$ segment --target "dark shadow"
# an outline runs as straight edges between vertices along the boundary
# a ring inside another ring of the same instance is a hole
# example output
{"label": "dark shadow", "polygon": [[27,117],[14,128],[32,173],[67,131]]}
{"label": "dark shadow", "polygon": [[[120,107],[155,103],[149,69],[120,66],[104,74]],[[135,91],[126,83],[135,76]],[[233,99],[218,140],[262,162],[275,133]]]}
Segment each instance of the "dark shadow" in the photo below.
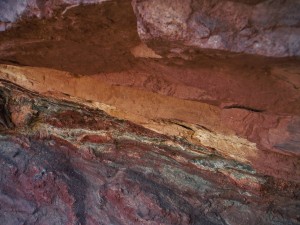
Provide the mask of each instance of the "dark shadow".
{"label": "dark shadow", "polygon": [[57,11],[53,17],[48,19],[37,19],[33,18],[19,22],[16,27],[0,33],[0,41],[2,49],[0,55],[0,62],[6,64],[23,65],[52,68],[71,72],[77,74],[83,74],[85,75],[103,72],[117,72],[129,69],[134,64],[135,60],[130,51],[131,48],[139,44],[139,38],[137,33],[136,20],[130,1],[117,0],[115,1],[110,1],[99,4],[82,5],[70,9],[62,15],[63,9]]}

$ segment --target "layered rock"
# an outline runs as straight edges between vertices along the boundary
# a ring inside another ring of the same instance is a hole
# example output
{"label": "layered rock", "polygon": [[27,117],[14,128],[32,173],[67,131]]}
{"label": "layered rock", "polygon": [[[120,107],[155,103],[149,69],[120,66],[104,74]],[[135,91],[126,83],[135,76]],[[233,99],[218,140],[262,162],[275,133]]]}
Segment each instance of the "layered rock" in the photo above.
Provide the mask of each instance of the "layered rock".
{"label": "layered rock", "polygon": [[[299,126],[299,110],[296,106],[288,114],[286,108],[282,108],[283,111],[272,111],[275,109],[262,109],[247,106],[242,100],[228,104],[223,103],[219,106],[201,102],[201,97],[198,101],[186,99],[181,96],[176,96],[174,92],[162,94],[159,89],[149,92],[149,86],[140,86],[139,89],[129,87],[121,82],[134,74],[138,74],[138,71],[132,71],[128,73],[87,76],[78,76],[54,70],[3,66],[1,70],[0,77],[15,83],[36,92],[45,94],[58,93],[68,96],[72,96],[79,99],[92,101],[92,105],[98,106],[103,110],[112,115],[120,118],[129,120],[160,133],[167,135],[182,137],[194,144],[200,144],[213,148],[225,157],[234,159],[241,162],[249,163],[262,173],[289,180],[299,180],[299,164],[298,160],[299,154],[298,144]],[[189,86],[179,86],[181,90],[188,90]],[[233,92],[238,93],[243,90],[236,88]],[[163,84],[162,88],[170,88],[170,85]],[[161,83],[161,78],[157,78],[156,84]],[[111,80],[111,84],[106,82],[108,76]],[[290,94],[294,93],[292,88]],[[145,84],[150,84],[147,80]],[[288,87],[284,84],[283,88]],[[263,99],[268,101],[272,99]]]}
{"label": "layered rock", "polygon": [[[185,1],[133,1],[135,15],[130,1],[109,1],[96,5],[79,5],[75,2],[49,1],[45,3],[53,14],[36,14],[39,18],[30,17],[31,8],[26,6],[22,19],[8,30],[0,34],[0,147],[0,157],[2,168],[0,184],[0,223],[7,224],[244,224],[299,224],[299,197],[300,169],[299,155],[300,125],[299,58],[272,58],[201,49],[189,41],[196,37],[195,30],[202,32],[203,27],[191,22],[209,12],[211,21],[219,21],[220,13],[229,12],[224,20],[228,22],[226,37],[243,17],[240,10],[247,8],[245,18],[258,10],[278,7],[274,1]],[[258,51],[254,48],[236,45],[241,33],[235,32],[227,50],[281,56],[291,51],[287,49],[283,53],[278,47],[282,40],[275,27],[273,44],[280,43],[271,49],[268,45]],[[282,28],[290,30],[290,36],[297,35],[298,25],[289,24],[282,13],[292,6],[297,10],[297,2],[284,0],[272,23],[283,20]],[[257,37],[265,35],[269,28],[263,29],[262,24],[250,23],[258,29]],[[188,14],[189,19],[182,21],[182,15]],[[148,43],[140,42],[137,30],[142,38]],[[265,19],[273,15],[272,9]],[[291,48],[298,52],[297,45]],[[162,12],[158,20],[157,12]],[[210,11],[214,2],[214,10]]]}
{"label": "layered rock", "polygon": [[0,223],[9,224],[27,223],[32,224],[185,224],[238,224],[242,223],[257,224],[297,224],[299,220],[298,210],[299,184],[271,178],[258,173],[250,165],[224,158],[214,150],[200,145],[195,146],[178,137],[169,137],[155,133],[129,122],[111,117],[102,111],[73,103],[39,95],[6,81],[1,81],[1,131],[0,142],[2,147],[0,151],[1,168]]}

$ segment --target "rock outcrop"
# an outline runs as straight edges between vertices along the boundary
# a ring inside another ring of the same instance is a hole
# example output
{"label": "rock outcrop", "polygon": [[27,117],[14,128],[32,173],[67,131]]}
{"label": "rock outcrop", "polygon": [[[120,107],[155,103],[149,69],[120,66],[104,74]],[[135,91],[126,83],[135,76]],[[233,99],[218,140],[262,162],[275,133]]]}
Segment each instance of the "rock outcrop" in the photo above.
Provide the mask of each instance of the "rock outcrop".
{"label": "rock outcrop", "polygon": [[[299,52],[298,23],[298,1],[203,1],[106,1],[100,4],[88,4],[96,1],[53,1],[2,1],[0,4],[24,4],[24,11],[15,6],[16,15],[4,21],[10,28],[0,34],[0,219],[0,224],[216,224],[222,225],[257,224],[299,224],[300,178],[300,62],[296,56]],[[207,45],[213,34],[227,40],[225,47]],[[242,37],[248,28],[251,32],[246,42]],[[259,44],[262,48],[256,48],[251,44]],[[265,57],[256,54],[281,57]],[[205,38],[206,27],[209,36]]]}
{"label": "rock outcrop", "polygon": [[258,173],[249,165],[230,159],[226,159],[213,149],[198,145],[192,145],[179,137],[170,137],[155,133],[127,121],[116,119],[99,110],[64,100],[41,96],[6,81],[1,81],[1,114],[0,159],[1,163],[0,202],[0,221],[4,224],[172,224],[239,224],[243,223],[254,224],[297,224],[299,220],[298,210],[299,184],[269,177]]}
{"label": "rock outcrop", "polygon": [[12,23],[17,21],[23,18],[29,17],[48,18],[54,16],[53,13],[60,8],[64,8],[63,14],[69,9],[73,7],[77,6],[81,4],[98,4],[108,0],[49,0],[51,1],[43,0],[26,0],[22,1],[12,0],[2,0],[0,3],[0,22]]}
{"label": "rock outcrop", "polygon": [[278,57],[287,56],[300,56],[300,3],[296,0],[281,1],[263,0],[259,1],[229,0],[134,0],[133,4],[138,20],[138,29],[140,37],[146,41],[150,41],[159,39],[182,43],[188,46],[195,46],[204,49],[215,49]]}
{"label": "rock outcrop", "polygon": [[[292,56],[300,56],[300,13],[300,4],[298,0],[281,0],[277,1],[269,0],[259,0],[255,1],[239,0],[139,0],[133,0],[132,3],[137,19],[138,29],[138,33],[141,39],[145,41],[163,41],[172,42],[176,45],[178,42],[186,46],[190,46],[197,47],[201,49],[213,49],[254,54],[277,57]],[[62,16],[71,8],[84,4],[98,4],[108,0],[67,0],[49,1],[39,0],[11,1],[5,0],[0,2],[0,31],[9,28],[13,23],[22,18],[30,18],[34,17],[43,18],[56,17],[55,12],[60,11]],[[167,50],[172,51],[175,47],[170,46]]]}

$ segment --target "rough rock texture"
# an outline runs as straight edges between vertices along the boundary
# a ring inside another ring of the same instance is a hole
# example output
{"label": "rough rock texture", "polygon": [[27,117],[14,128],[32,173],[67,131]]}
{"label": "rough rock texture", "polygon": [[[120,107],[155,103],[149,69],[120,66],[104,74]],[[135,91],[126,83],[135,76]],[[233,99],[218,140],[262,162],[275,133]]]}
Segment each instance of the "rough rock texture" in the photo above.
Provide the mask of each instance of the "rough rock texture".
{"label": "rough rock texture", "polygon": [[[151,36],[148,43],[141,43],[137,31],[136,18],[130,1],[106,1],[102,4],[60,5],[62,1],[48,1],[52,14],[36,17],[28,16],[31,8],[9,29],[0,33],[0,198],[0,224],[219,224],[228,225],[251,224],[300,224],[299,206],[300,198],[300,58],[273,58],[254,55],[236,54],[214,50],[208,51],[186,45],[184,40],[179,41],[167,36],[156,38]],[[176,8],[165,10],[172,19],[180,10],[184,13],[190,7],[206,1],[194,1],[181,6],[177,1],[148,1],[149,7],[155,2],[161,11],[168,4],[176,4]],[[275,7],[278,1],[230,1],[234,7],[265,7],[268,2]],[[135,11],[141,10],[146,1],[138,1],[134,6]],[[180,34],[180,28],[175,28],[167,35]],[[283,11],[292,1],[281,1]],[[172,22],[163,24],[165,30],[172,29]],[[149,8],[142,15],[153,15]],[[220,10],[218,1],[211,1],[216,3],[216,12]],[[161,14],[162,19],[154,23],[168,19]],[[292,37],[296,28],[291,28]],[[156,27],[157,34],[163,34]]]}
{"label": "rough rock texture", "polygon": [[[252,92],[257,94],[257,99],[261,98],[263,102],[256,100],[251,104],[271,105],[272,98],[268,98],[269,95],[274,97],[279,93],[272,108],[263,108],[247,103],[247,98],[243,99],[241,95],[231,103],[222,102],[223,95],[218,96],[216,92],[212,92],[220,105],[203,103],[201,95],[196,99],[190,100],[188,96],[180,94],[188,93],[194,87],[194,93],[200,93],[205,91],[186,84],[177,84],[171,79],[165,80],[168,76],[157,76],[155,80],[150,72],[155,67],[163,66],[157,71],[164,71],[166,75],[169,69],[170,76],[182,77],[181,70],[176,67],[164,66],[160,64],[151,65],[151,61],[148,61],[150,68],[144,65],[141,70],[132,70],[128,72],[101,74],[90,76],[77,76],[59,71],[39,68],[4,66],[0,67],[0,78],[8,80],[36,92],[44,94],[63,93],[63,95],[91,101],[90,103],[96,106],[100,102],[100,108],[112,115],[128,120],[166,135],[173,135],[186,138],[190,142],[194,144],[201,144],[213,148],[225,157],[249,163],[257,170],[264,174],[292,181],[300,182],[299,145],[299,91],[276,77],[272,80],[269,76],[261,85],[265,86],[264,82],[268,81],[275,84],[259,93],[260,82],[246,78],[249,85],[254,81]],[[235,93],[242,93],[246,90],[239,85],[235,89],[233,84],[229,90],[227,85],[223,86],[226,73],[223,78],[215,77],[212,81],[221,92],[231,91]],[[196,85],[196,81],[200,83],[206,80],[194,80],[191,75],[186,77]],[[279,101],[286,98],[297,99],[297,102]],[[194,73],[203,72],[199,67]],[[143,80],[142,84],[139,83],[139,78]],[[123,80],[132,81],[128,84]],[[262,95],[268,90],[267,96]],[[250,92],[246,92],[246,97]],[[282,108],[278,107],[282,104]]]}
{"label": "rough rock texture", "polygon": [[0,0],[0,32],[8,29],[14,26],[15,22],[23,19],[42,18],[48,18],[58,16],[54,13],[61,10],[63,15],[70,9],[78,6],[82,4],[96,4],[101,3],[108,0],[21,0],[23,1],[15,0]]}
{"label": "rough rock texture", "polygon": [[101,3],[107,0],[52,0],[48,1],[42,0],[26,0],[22,1],[14,0],[0,0],[0,21],[10,23],[15,22],[23,17],[32,17],[34,16],[40,18],[50,17],[53,16],[53,12],[63,6],[67,10],[71,8],[80,4],[90,4]]}
{"label": "rough rock texture", "polygon": [[157,224],[242,224],[291,224],[299,224],[299,184],[287,182],[258,174],[251,166],[232,160],[225,159],[212,149],[193,146],[179,138],[170,138],[150,131],[126,121],[119,120],[109,116],[103,112],[69,102],[43,97],[7,82],[1,81],[1,114],[0,159],[1,163],[0,202],[0,224]]}
{"label": "rough rock texture", "polygon": [[228,50],[235,52],[243,52],[262,55],[279,57],[300,55],[300,2],[297,0],[280,0],[276,1],[270,0],[253,1],[237,0],[233,1],[229,0],[134,0],[133,4],[138,20],[138,29],[140,37],[146,41],[158,39],[179,41],[189,46],[196,46],[201,48],[210,49]]}
{"label": "rough rock texture", "polygon": [[77,74],[92,74],[102,72],[122,71],[128,69],[133,64],[134,58],[129,50],[140,43],[136,30],[136,19],[129,1],[121,1],[113,2],[109,1],[99,5],[82,5],[71,8],[63,14],[63,9],[56,11],[57,16],[46,19],[40,19],[34,18],[27,20],[22,20],[13,28],[5,32],[0,33],[0,57],[1,62],[52,68],[68,71]]}
{"label": "rough rock texture", "polygon": [[[150,41],[164,40],[175,42],[179,42],[187,46],[192,46],[204,49],[215,49],[277,57],[290,56],[300,56],[300,2],[297,0],[257,0],[253,1],[243,0],[138,0],[132,0],[132,4],[137,18],[138,29],[138,33],[142,40],[149,42]],[[103,2],[107,0],[52,0],[48,1],[40,0],[13,1],[9,0],[2,0],[0,3],[0,31],[11,27],[12,23],[20,19],[36,17],[40,18],[57,17],[56,11],[61,10],[62,17],[68,10],[83,4],[95,4]],[[172,51],[172,46],[166,50]],[[130,2],[128,0],[122,2]]]}

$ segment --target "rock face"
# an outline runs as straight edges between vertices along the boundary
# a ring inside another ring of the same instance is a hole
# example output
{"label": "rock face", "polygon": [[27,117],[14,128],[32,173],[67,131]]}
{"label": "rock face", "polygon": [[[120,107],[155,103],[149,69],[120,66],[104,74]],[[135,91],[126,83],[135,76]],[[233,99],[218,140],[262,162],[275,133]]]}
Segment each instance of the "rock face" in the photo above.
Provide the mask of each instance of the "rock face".
{"label": "rock face", "polygon": [[129,1],[121,1],[113,2],[109,1],[101,4],[95,5],[90,4],[77,6],[65,11],[65,7],[55,12],[57,15],[50,18],[39,19],[35,18],[20,20],[13,28],[1,33],[0,36],[1,49],[0,54],[1,62],[6,63],[10,61],[18,64],[52,68],[71,72],[75,74],[93,74],[103,72],[121,71],[129,68],[134,63],[134,57],[129,50],[141,43],[136,30],[136,19]]}
{"label": "rock face", "polygon": [[48,1],[42,0],[26,0],[22,1],[12,0],[2,0],[0,3],[0,21],[10,23],[15,22],[22,17],[33,17],[33,16],[41,18],[45,17],[49,17],[53,16],[53,12],[61,7],[65,6],[67,10],[73,6],[81,4],[90,4],[101,3],[107,0],[52,0]]}
{"label": "rock face", "polygon": [[196,46],[200,48],[226,50],[236,52],[244,52],[252,54],[256,54],[279,57],[286,56],[300,56],[300,13],[300,2],[296,0],[281,1],[264,0],[266,1],[250,1],[238,0],[234,1],[224,0],[156,0],[134,0],[133,4],[138,20],[138,29],[140,37],[146,41],[158,39],[177,41],[181,42],[188,46]]}
{"label": "rock face", "polygon": [[[277,57],[292,56],[300,56],[300,13],[300,4],[298,0],[282,0],[278,1],[268,0],[247,1],[247,0],[179,0],[133,0],[132,3],[137,19],[138,29],[138,33],[142,40],[149,42],[150,41],[162,40],[182,43],[186,46],[191,46],[203,49],[215,49]],[[9,28],[11,24],[21,18],[34,17],[42,18],[49,17],[55,17],[54,12],[61,9],[63,16],[68,10],[81,4],[97,4],[107,0],[69,0],[49,1],[39,0],[13,1],[5,0],[0,2],[0,31]]]}
{"label": "rock face", "polygon": [[[51,93],[62,93],[67,96],[72,96],[76,98],[89,100],[95,107],[100,101],[100,108],[110,114],[119,118],[128,120],[168,136],[175,136],[184,138],[193,144],[199,144],[213,148],[222,155],[227,158],[250,164],[261,173],[290,181],[300,181],[300,172],[298,140],[299,127],[299,91],[288,84],[273,76],[267,77],[260,82],[255,79],[245,78],[250,86],[249,91],[256,93],[257,97],[251,103],[242,97],[250,94],[239,86],[231,85],[229,90],[227,85],[223,86],[227,73],[223,73],[216,78],[212,70],[207,74],[215,86],[220,92],[220,96],[213,90],[192,86],[206,81],[206,75],[203,79],[196,78],[198,74],[206,72],[199,66],[185,73],[176,66],[166,66],[148,61],[148,66],[142,65],[128,72],[101,74],[90,76],[78,76],[54,70],[25,67],[5,66],[0,67],[0,78],[13,82],[35,92],[47,95]],[[210,104],[202,102],[209,93],[215,97],[215,102]],[[185,79],[193,80],[193,84],[175,82],[174,78],[180,79],[185,74]],[[236,94],[238,98],[225,98],[223,92],[231,91]],[[152,70],[164,71],[164,76],[152,74]],[[261,86],[266,86],[265,81],[274,83],[260,92]],[[279,101],[286,98],[298,99],[298,101]],[[267,91],[271,92],[264,96]],[[193,89],[193,93],[188,92]],[[124,78],[128,83],[124,82]]]}
{"label": "rock face", "polygon": [[[296,1],[149,1],[106,1],[100,4],[80,4],[76,1],[2,1],[2,7],[16,6],[0,14],[10,28],[0,34],[0,224],[10,225],[21,224],[52,225],[57,224],[218,224],[223,225],[260,224],[289,225],[300,224],[300,96],[299,57],[282,57],[278,58],[221,51],[222,46],[210,46],[211,50],[204,49],[212,35],[227,38],[226,50],[278,56],[297,55],[297,42],[291,42],[297,33],[298,25],[293,20],[298,18]],[[249,29],[255,33],[249,36],[247,48],[242,39],[242,30]],[[250,43],[255,39],[264,47],[256,50]],[[271,46],[263,42],[269,33]],[[251,22],[243,29],[246,20]],[[12,17],[7,16],[10,12],[15,12]],[[91,3],[96,1],[80,1],[84,3]],[[284,41],[284,50],[280,47]],[[146,43],[141,42],[140,35]]]}
{"label": "rock face", "polygon": [[255,224],[299,224],[299,206],[296,198],[299,198],[299,187],[296,183],[277,180],[258,174],[251,166],[224,158],[212,149],[188,144],[184,139],[172,138],[152,132],[129,122],[110,117],[104,112],[69,102],[43,97],[7,82],[1,82],[1,114],[0,159],[1,163],[0,202],[0,220],[2,224],[165,224],[238,224],[242,223]]}
{"label": "rock face", "polygon": [[0,3],[0,32],[8,29],[17,21],[22,19],[33,18],[35,17],[40,19],[45,18],[55,17],[55,12],[62,10],[62,14],[66,13],[68,10],[81,4],[99,4],[108,0],[48,0],[26,0],[22,1],[14,0],[2,0]]}

